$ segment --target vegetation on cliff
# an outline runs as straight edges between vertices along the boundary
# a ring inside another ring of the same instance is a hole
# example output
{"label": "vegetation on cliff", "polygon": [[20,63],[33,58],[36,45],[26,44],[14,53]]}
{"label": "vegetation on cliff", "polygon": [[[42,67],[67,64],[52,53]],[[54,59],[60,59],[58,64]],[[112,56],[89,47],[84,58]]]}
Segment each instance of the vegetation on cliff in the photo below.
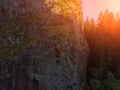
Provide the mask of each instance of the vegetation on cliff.
{"label": "vegetation on cliff", "polygon": [[84,89],[85,85],[86,77],[86,63],[87,59],[88,47],[84,36],[83,29],[83,21],[81,4],[80,0],[24,0],[1,0],[0,3],[0,66],[1,70],[0,75],[0,90],[75,90]]}

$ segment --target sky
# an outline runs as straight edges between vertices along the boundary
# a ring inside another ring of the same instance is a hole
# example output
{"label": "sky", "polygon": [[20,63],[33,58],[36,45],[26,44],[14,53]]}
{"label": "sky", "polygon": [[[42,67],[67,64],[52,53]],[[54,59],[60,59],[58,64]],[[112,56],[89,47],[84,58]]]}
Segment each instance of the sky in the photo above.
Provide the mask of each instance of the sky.
{"label": "sky", "polygon": [[88,16],[90,18],[94,18],[96,21],[98,16],[100,12],[101,11],[105,11],[107,9],[110,11],[114,12],[116,14],[119,10],[120,12],[120,0],[82,0],[82,5],[84,18],[86,18]]}

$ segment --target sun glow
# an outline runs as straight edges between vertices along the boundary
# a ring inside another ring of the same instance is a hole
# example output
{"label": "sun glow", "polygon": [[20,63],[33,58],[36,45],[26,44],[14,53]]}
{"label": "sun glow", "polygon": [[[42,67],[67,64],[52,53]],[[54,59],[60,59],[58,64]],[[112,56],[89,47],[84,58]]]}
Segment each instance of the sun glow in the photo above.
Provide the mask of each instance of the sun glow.
{"label": "sun glow", "polygon": [[80,6],[80,4],[79,0],[46,0],[46,3],[49,4],[54,4],[52,10],[53,12],[60,13],[65,13],[63,14],[69,13],[73,13],[78,11]]}
{"label": "sun glow", "polygon": [[108,10],[109,9],[115,13],[119,11],[120,11],[120,0],[109,0],[108,3],[107,8],[108,6]]}
{"label": "sun glow", "polygon": [[100,11],[104,11],[103,12],[107,9],[115,14],[118,12],[120,12],[120,0],[83,0],[83,5],[82,3],[83,9],[83,11],[84,17],[88,17],[87,16],[91,18],[94,18],[96,20],[100,12]]}
{"label": "sun glow", "polygon": [[60,14],[67,17],[73,17],[75,20],[75,17],[78,21],[82,21],[80,19],[81,16],[82,18],[81,4],[80,0],[46,0],[46,3],[49,5],[53,5],[51,10],[53,10],[51,11],[57,14]]}

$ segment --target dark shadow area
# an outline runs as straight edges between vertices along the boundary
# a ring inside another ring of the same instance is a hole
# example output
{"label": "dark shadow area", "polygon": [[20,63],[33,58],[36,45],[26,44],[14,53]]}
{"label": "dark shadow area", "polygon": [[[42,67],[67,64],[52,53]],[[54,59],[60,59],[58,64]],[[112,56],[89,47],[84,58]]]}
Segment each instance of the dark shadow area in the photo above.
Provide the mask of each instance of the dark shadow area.
{"label": "dark shadow area", "polygon": [[107,10],[105,12],[101,12],[96,23],[93,18],[89,20],[88,17],[85,22],[85,33],[86,39],[89,45],[90,50],[89,54],[89,58],[87,68],[87,82],[90,90],[120,90],[120,14],[115,15]]}

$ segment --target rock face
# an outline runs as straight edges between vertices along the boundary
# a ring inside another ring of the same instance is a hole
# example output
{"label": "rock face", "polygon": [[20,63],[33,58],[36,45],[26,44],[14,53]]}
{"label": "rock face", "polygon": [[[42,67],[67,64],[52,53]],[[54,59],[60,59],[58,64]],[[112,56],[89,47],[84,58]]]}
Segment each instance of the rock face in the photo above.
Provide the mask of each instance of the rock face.
{"label": "rock face", "polygon": [[[72,18],[67,18],[60,15],[56,15],[56,14],[51,12],[49,8],[45,8],[44,0],[12,0],[1,0],[0,3],[0,24],[6,26],[7,26],[13,22],[10,20],[17,16],[17,21],[18,21],[22,22],[29,33],[27,34],[31,37],[37,36],[38,35],[36,42],[29,47],[29,49],[22,50],[22,53],[15,57],[13,62],[9,60],[3,61],[1,59],[0,66],[0,90],[83,90],[85,86],[86,70],[86,65],[88,48],[85,40],[84,37],[81,24],[78,25]],[[50,16],[46,18],[46,16]]]}

